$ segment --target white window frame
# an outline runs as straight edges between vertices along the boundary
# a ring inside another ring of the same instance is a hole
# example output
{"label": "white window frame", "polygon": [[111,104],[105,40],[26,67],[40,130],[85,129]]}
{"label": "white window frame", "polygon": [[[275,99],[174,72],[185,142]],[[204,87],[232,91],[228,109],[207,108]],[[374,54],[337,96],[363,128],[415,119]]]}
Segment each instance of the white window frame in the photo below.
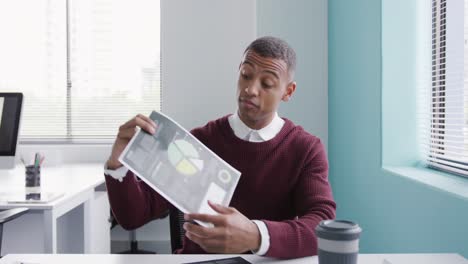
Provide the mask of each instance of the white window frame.
{"label": "white window frame", "polygon": [[423,96],[423,109],[421,113],[423,120],[423,142],[422,146],[423,156],[428,167],[468,177],[468,96],[466,80],[468,79],[468,72],[465,65],[468,61],[467,43],[467,28],[465,20],[467,0],[432,0],[432,25],[432,42],[431,82],[429,87],[424,87]]}
{"label": "white window frame", "polygon": [[[59,24],[63,24],[59,30],[56,31],[50,39],[56,35],[61,35],[60,38],[65,39],[58,44],[54,43],[59,48],[60,52],[65,51],[60,54],[60,72],[56,73],[62,80],[55,90],[63,91],[63,93],[67,95],[60,98],[61,111],[54,112],[56,113],[62,113],[59,119],[55,119],[51,124],[59,123],[60,132],[53,133],[54,129],[46,128],[40,124],[44,124],[48,122],[37,122],[37,124],[29,122],[28,124],[31,128],[27,130],[30,131],[27,135],[20,132],[19,142],[24,145],[31,144],[49,144],[53,145],[66,144],[95,145],[102,145],[100,144],[108,145],[112,143],[118,131],[118,126],[133,116],[141,112],[143,114],[149,114],[150,110],[145,108],[143,111],[137,110],[133,111],[132,109],[126,110],[126,115],[132,115],[123,117],[122,120],[117,121],[113,121],[112,125],[106,126],[106,131],[100,131],[99,126],[93,126],[97,129],[92,130],[88,133],[86,133],[89,124],[86,120],[90,120],[96,123],[101,122],[93,120],[93,116],[85,116],[93,113],[86,110],[90,108],[78,106],[81,104],[74,104],[78,107],[76,112],[71,112],[75,109],[71,106],[74,99],[76,103],[76,90],[72,92],[72,87],[80,87],[78,92],[83,91],[80,85],[76,86],[77,77],[73,75],[73,70],[72,65],[74,57],[73,56],[77,57],[73,51],[73,43],[72,34],[76,40],[77,38],[71,25],[73,24],[73,20],[78,15],[71,13],[73,4],[80,1],[80,5],[85,1],[77,0],[49,0],[47,1],[43,1],[47,8],[47,14],[52,11],[55,14],[60,14],[56,18],[55,15],[46,16],[48,24],[51,17],[52,23]],[[140,73],[144,76],[154,73],[151,81],[151,85],[146,84],[148,78],[142,78],[145,83],[146,90],[150,87],[154,87],[158,89],[155,94],[150,100],[152,110],[161,110],[162,106],[162,96],[161,49],[159,43],[159,50],[154,50],[155,52],[159,52],[159,59],[155,53],[150,57],[156,59],[154,63],[154,68],[142,68]],[[14,90],[17,89],[21,89],[22,84],[13,82],[13,85],[7,81],[0,85],[0,91],[5,92],[21,92],[21,90]],[[138,27],[138,30],[145,33],[139,35],[147,34],[144,30],[150,31],[152,27],[145,24],[141,27],[141,31]],[[32,110],[27,112],[40,117],[35,120],[41,120],[40,118],[47,115],[37,114],[39,111]],[[25,115],[25,107],[23,107],[23,115],[21,125],[24,128],[27,121]],[[34,100],[30,97],[25,99],[25,103],[30,106],[35,104]],[[125,105],[125,98],[118,97],[117,102],[117,108],[120,104]],[[47,41],[49,41],[49,36],[54,29],[48,25],[46,35],[47,33]],[[108,97],[106,106],[113,105],[113,98]],[[120,114],[107,107],[104,108],[100,110],[108,108],[108,112],[114,113],[118,116],[122,116]],[[85,133],[77,133],[73,132],[72,124],[74,124],[76,130],[80,130]],[[33,107],[39,108],[44,107],[48,107],[50,104],[45,105],[37,104]],[[112,8],[114,4],[113,0],[109,0],[108,4],[104,1],[108,5]],[[49,89],[51,86],[48,85],[43,87],[48,92],[53,90]],[[99,107],[99,103],[103,100],[97,99],[94,104]],[[90,9],[81,9],[91,12],[100,11],[89,8]],[[141,95],[136,101],[146,100],[146,96],[141,99]],[[137,109],[142,109],[138,103],[134,103]],[[37,127],[41,132],[35,133],[34,127]],[[90,1],[89,7],[93,6],[93,1]],[[13,10],[17,11],[17,7],[11,6]],[[25,76],[28,76],[29,69],[25,72]],[[143,25],[139,22],[136,22],[136,25]],[[24,31],[26,36],[30,31]],[[111,117],[107,120],[117,120]],[[97,86],[91,85],[87,85],[92,88]],[[127,83],[126,87],[133,87]],[[76,120],[81,118],[86,117],[77,122]],[[8,3],[5,3],[6,7],[9,8]],[[49,44],[47,47],[47,52],[49,52]],[[109,85],[106,87],[114,87],[113,85]],[[45,12],[42,10],[38,10],[38,12]],[[38,69],[38,74],[42,72]],[[43,67],[49,69],[50,68],[47,66]],[[155,1],[157,4],[161,1]],[[159,15],[157,19],[162,18]],[[130,50],[126,53],[132,53]],[[98,108],[94,111],[100,111]],[[102,115],[103,117],[107,117],[107,115]],[[90,92],[86,93],[91,96]],[[40,22],[44,21],[40,18]],[[114,25],[121,25],[119,23]],[[72,81],[74,77],[75,82]],[[93,70],[91,67],[90,72]],[[125,17],[126,20],[129,17]],[[126,52],[120,52],[121,54]],[[63,84],[63,90],[61,88]],[[139,87],[136,84],[135,87]],[[126,8],[124,11],[127,12]],[[11,43],[16,43],[12,41]],[[85,103],[86,99],[84,99]]]}

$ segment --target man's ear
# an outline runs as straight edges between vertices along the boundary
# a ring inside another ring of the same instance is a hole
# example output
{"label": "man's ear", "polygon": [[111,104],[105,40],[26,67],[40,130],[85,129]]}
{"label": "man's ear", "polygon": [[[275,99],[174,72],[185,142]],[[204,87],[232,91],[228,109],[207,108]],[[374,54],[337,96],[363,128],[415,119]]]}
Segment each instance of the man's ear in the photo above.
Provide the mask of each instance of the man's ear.
{"label": "man's ear", "polygon": [[294,82],[289,83],[286,89],[284,96],[283,94],[282,101],[288,102],[291,97],[294,92],[295,92],[296,88],[296,82],[292,81]]}

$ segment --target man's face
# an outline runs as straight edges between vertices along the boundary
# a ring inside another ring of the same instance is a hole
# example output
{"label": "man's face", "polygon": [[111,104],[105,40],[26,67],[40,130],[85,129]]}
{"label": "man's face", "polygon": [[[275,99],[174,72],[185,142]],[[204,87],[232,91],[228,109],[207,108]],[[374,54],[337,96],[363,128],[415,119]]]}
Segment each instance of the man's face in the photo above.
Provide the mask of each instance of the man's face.
{"label": "man's face", "polygon": [[249,49],[244,56],[243,60],[240,65],[237,94],[238,101],[239,115],[242,121],[252,128],[259,129],[269,124],[273,118],[281,100],[287,101],[295,89],[295,83],[291,82],[286,62],[282,60],[262,57]]}

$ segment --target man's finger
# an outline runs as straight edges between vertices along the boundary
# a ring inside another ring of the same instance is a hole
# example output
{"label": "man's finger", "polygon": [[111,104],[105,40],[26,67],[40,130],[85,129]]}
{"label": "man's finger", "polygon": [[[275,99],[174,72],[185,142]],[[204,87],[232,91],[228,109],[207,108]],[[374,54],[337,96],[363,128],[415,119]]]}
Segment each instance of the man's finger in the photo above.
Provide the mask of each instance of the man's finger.
{"label": "man's finger", "polygon": [[128,128],[135,127],[136,125],[136,123],[135,118],[133,118],[129,120],[122,125],[121,125],[119,129],[122,130]]}
{"label": "man's finger", "polygon": [[226,207],[222,205],[214,203],[210,201],[208,201],[209,206],[215,211],[221,214],[227,214],[232,213],[232,208]]}
{"label": "man's finger", "polygon": [[211,238],[220,237],[220,231],[218,228],[214,227],[205,227],[190,223],[186,222],[187,223],[184,223],[183,227],[186,231],[187,232],[191,233],[199,237],[207,238]]}
{"label": "man's finger", "polygon": [[[135,119],[136,123],[137,127],[138,126],[147,132],[151,134],[154,134],[156,130],[156,125],[148,118],[144,116],[139,114],[140,115],[137,115]],[[148,121],[149,120],[151,121]]]}
{"label": "man's finger", "polygon": [[211,223],[215,225],[216,226],[223,225],[225,221],[224,222],[224,217],[220,215],[202,214],[196,213],[192,213],[190,214],[185,214],[184,217],[185,220],[188,221],[198,220],[199,221]]}
{"label": "man's finger", "polygon": [[119,132],[117,136],[120,138],[125,139],[130,139],[135,134],[136,130],[135,128],[131,129],[133,128],[125,128],[127,129],[123,129],[119,130]]}
{"label": "man's finger", "polygon": [[154,134],[156,129],[156,124],[150,119],[144,116],[139,114],[134,118],[128,121],[120,127],[120,131],[127,129],[133,129],[138,126],[147,132],[151,134]]}
{"label": "man's finger", "polygon": [[142,119],[148,123],[153,127],[156,128],[157,126],[157,124],[150,118],[144,115],[140,114],[139,114],[136,116]]}

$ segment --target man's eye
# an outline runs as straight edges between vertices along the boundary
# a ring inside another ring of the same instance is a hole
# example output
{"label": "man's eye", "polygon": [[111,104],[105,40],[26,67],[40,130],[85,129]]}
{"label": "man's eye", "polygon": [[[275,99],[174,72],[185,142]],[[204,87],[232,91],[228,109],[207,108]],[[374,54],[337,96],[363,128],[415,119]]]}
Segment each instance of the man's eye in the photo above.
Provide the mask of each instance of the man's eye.
{"label": "man's eye", "polygon": [[273,85],[266,83],[262,83],[262,86],[265,88],[271,88]]}
{"label": "man's eye", "polygon": [[247,74],[241,74],[242,78],[247,80],[251,79],[251,76]]}

